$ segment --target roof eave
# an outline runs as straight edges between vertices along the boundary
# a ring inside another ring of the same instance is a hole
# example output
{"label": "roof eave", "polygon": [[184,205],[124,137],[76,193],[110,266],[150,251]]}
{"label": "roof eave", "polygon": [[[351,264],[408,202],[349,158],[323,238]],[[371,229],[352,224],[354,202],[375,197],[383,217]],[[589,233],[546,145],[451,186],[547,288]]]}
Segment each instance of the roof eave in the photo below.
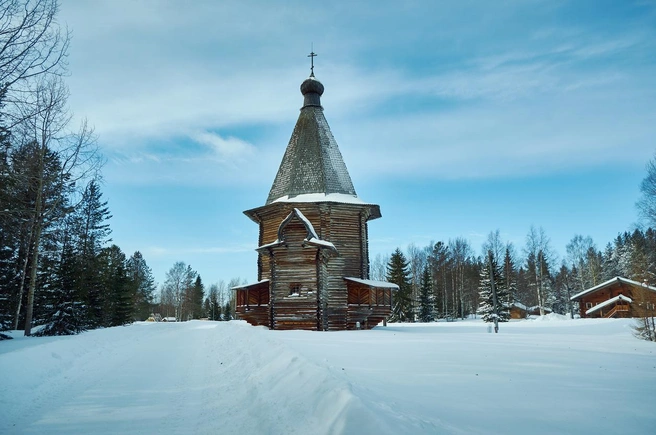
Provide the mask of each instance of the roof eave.
{"label": "roof eave", "polygon": [[585,290],[575,295],[571,296],[570,300],[575,301],[579,299],[584,296],[591,294],[604,289],[616,283],[627,284],[633,286],[637,286],[651,291],[656,293],[656,287],[654,287],[644,284],[625,278],[617,276],[593,287]]}

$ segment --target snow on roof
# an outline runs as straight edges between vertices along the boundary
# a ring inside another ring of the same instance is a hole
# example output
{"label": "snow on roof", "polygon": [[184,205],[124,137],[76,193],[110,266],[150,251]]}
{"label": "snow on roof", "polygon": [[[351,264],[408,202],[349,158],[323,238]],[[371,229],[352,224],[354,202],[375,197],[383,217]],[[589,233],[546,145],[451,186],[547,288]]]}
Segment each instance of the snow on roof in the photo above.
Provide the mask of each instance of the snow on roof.
{"label": "snow on roof", "polygon": [[525,311],[528,310],[528,307],[523,304],[519,302],[513,302],[512,306],[519,308]]}
{"label": "snow on roof", "polygon": [[656,287],[649,286],[649,285],[618,276],[595,286],[578,293],[570,298],[570,300],[575,300],[585,295],[595,292],[613,284],[617,282],[645,288],[654,292],[656,292]]}
{"label": "snow on roof", "polygon": [[279,239],[276,239],[276,240],[270,243],[260,246],[255,250],[263,249],[279,245],[281,243]]}
{"label": "snow on roof", "polygon": [[363,279],[352,277],[344,277],[345,280],[354,282],[377,288],[388,288],[398,290],[399,288],[398,284],[391,283],[384,281],[379,281]]}
{"label": "snow on roof", "polygon": [[313,237],[306,238],[306,240],[308,240],[314,238],[319,239],[319,237],[316,232],[311,222],[304,215],[298,208],[294,208],[294,210],[299,219],[304,223],[308,231],[311,235]]}
{"label": "snow on roof", "polygon": [[624,296],[620,294],[620,295],[617,296],[601,303],[591,308],[586,311],[586,314],[589,314],[609,305],[611,305],[619,301],[625,301],[629,303],[629,304],[632,303],[632,299],[628,297]]}
{"label": "snow on roof", "polygon": [[537,311],[541,309],[546,312],[550,312],[553,311],[549,308],[544,306],[542,307],[538,306],[540,305],[536,305],[528,308],[529,311]]}
{"label": "snow on roof", "polygon": [[313,237],[309,239],[305,239],[306,242],[310,244],[330,248],[336,251],[337,250],[333,243]]}
{"label": "snow on roof", "polygon": [[331,249],[337,253],[337,249],[334,244],[328,241],[320,239],[312,224],[298,208],[294,208],[292,212],[282,221],[278,231],[279,236],[275,241],[261,246],[256,249],[257,250],[278,246],[284,243],[284,240],[281,240],[282,235],[281,230],[292,218],[294,215],[300,219],[308,232],[308,236],[303,241],[312,245]]}
{"label": "snow on roof", "polygon": [[302,203],[309,202],[313,203],[318,202],[331,202],[355,204],[367,204],[356,195],[353,195],[341,193],[331,193],[327,194],[323,193],[310,193],[308,194],[303,194],[294,196],[286,195],[276,199],[270,202],[297,202]]}
{"label": "snow on roof", "polygon": [[243,289],[251,287],[268,282],[269,282],[269,279],[263,279],[258,282],[254,283],[247,284],[233,287],[231,287],[231,290],[236,290]]}

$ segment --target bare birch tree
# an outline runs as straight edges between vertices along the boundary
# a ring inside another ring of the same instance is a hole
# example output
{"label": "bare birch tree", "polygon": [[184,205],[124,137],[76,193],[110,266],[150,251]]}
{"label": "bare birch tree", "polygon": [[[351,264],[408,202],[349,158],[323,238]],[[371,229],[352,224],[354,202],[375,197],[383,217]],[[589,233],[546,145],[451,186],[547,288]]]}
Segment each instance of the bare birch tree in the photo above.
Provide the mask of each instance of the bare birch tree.
{"label": "bare birch tree", "polygon": [[527,271],[530,273],[529,280],[536,290],[538,304],[541,316],[545,314],[544,307],[545,307],[551,286],[550,285],[551,276],[549,266],[555,262],[555,256],[551,248],[550,240],[541,226],[538,230],[532,225],[526,238],[526,246],[524,250],[527,257]]}
{"label": "bare birch tree", "polygon": [[[11,105],[6,109],[12,111],[12,105],[25,101],[25,93],[29,91],[29,87],[22,85],[41,76],[61,75],[66,72],[66,60],[70,39],[69,29],[62,28],[56,20],[59,9],[58,0],[0,0],[0,88],[7,91],[6,100]],[[16,123],[20,122],[20,118],[15,118],[19,113],[12,113]]]}
{"label": "bare birch tree", "polygon": [[[83,120],[78,133],[71,133],[68,128],[71,118],[66,106],[69,91],[59,76],[41,77],[27,95],[29,97],[17,107],[22,121],[16,126],[17,136],[22,143],[31,143],[35,145],[36,161],[33,172],[21,174],[36,186],[35,191],[36,197],[30,215],[29,245],[31,249],[28,272],[24,278],[30,276],[25,311],[25,335],[30,335],[39,256],[39,251],[44,224],[51,214],[61,205],[60,200],[65,197],[61,194],[52,202],[45,201],[46,188],[52,189],[53,185],[62,192],[74,188],[78,182],[96,172],[101,163],[98,157],[97,149],[93,132]],[[59,161],[58,171],[54,174],[46,170],[47,158],[53,158]],[[24,289],[24,283],[19,290],[20,302]],[[21,311],[18,303],[17,315]]]}
{"label": "bare birch tree", "polygon": [[647,221],[650,226],[656,229],[656,155],[648,163],[646,167],[647,171],[647,175],[643,180],[640,188],[642,195],[640,199],[636,204],[642,217]]}

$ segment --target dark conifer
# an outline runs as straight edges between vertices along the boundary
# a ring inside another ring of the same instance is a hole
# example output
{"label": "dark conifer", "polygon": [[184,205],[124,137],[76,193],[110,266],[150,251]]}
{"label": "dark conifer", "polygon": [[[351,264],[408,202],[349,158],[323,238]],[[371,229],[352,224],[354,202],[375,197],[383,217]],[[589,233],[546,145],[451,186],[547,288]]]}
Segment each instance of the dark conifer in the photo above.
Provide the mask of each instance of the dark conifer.
{"label": "dark conifer", "polygon": [[191,305],[193,318],[196,319],[203,317],[203,304],[202,306],[204,295],[204,286],[201,279],[200,275],[198,275],[191,290]]}
{"label": "dark conifer", "polygon": [[[477,312],[485,322],[493,322],[496,316],[499,322],[506,322],[510,319],[509,304],[508,305],[509,296],[506,285],[503,278],[502,270],[494,256],[488,253],[492,258],[492,277],[490,273],[490,262],[485,262],[480,274],[479,289],[479,307]],[[495,297],[492,291],[492,283],[496,292],[496,315],[494,301]]]}
{"label": "dark conifer", "polygon": [[432,280],[429,268],[427,265],[423,271],[420,284],[419,305],[419,310],[418,317],[421,322],[431,322],[435,320],[435,299],[432,287]]}
{"label": "dark conifer", "polygon": [[145,260],[140,252],[136,251],[127,261],[126,266],[129,284],[134,295],[134,308],[133,306],[134,317],[138,320],[144,320],[148,318],[153,311],[153,301],[155,288],[155,284],[151,269],[147,265]]}
{"label": "dark conifer", "polygon": [[387,268],[387,281],[399,285],[399,290],[393,293],[393,300],[394,300],[392,313],[390,317],[390,321],[395,322],[410,322],[414,321],[414,317],[412,301],[412,293],[410,275],[408,261],[398,247],[390,258]]}

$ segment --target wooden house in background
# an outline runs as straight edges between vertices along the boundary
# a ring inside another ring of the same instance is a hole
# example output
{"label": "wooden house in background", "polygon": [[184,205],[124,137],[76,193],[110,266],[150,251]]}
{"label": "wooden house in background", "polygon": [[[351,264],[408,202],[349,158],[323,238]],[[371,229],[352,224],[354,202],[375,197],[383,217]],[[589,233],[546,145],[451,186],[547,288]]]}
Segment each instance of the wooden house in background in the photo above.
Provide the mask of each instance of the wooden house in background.
{"label": "wooden house in background", "polygon": [[259,226],[258,255],[258,283],[236,287],[236,311],[240,317],[253,325],[264,325],[272,329],[339,330],[361,328],[372,328],[390,315],[392,306],[392,294],[399,286],[385,282],[369,280],[368,221],[381,217],[380,206],[365,202],[357,196],[345,164],[324,115],[320,100],[325,88],[312,74],[301,85],[304,103],[265,205],[243,212]]}
{"label": "wooden house in background", "polygon": [[656,288],[648,285],[620,277],[616,277],[603,283],[585,290],[571,297],[571,301],[579,301],[581,318],[618,318],[641,317],[648,313],[653,316],[656,299]]}
{"label": "wooden house in background", "polygon": [[524,319],[530,316],[540,316],[542,311],[545,314],[549,314],[553,311],[546,307],[542,307],[542,310],[540,310],[540,306],[535,306],[529,307],[519,302],[515,302],[511,304],[509,311],[511,319]]}

